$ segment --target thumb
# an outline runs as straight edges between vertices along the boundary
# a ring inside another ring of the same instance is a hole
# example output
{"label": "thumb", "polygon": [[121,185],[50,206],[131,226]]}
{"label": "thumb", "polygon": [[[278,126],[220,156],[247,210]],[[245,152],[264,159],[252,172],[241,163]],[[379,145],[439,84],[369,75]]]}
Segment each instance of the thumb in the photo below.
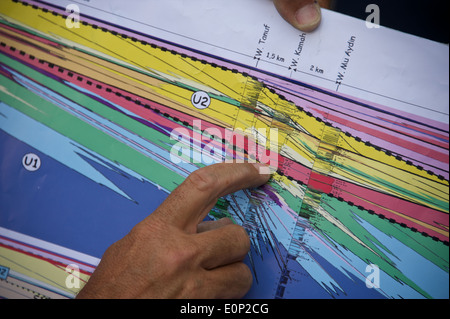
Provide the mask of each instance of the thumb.
{"label": "thumb", "polygon": [[[318,1],[312,0],[273,0],[276,8],[282,17],[289,23],[296,28],[302,31],[307,32],[312,31],[317,28],[320,23],[321,19],[321,8]],[[330,1],[323,1],[326,8],[328,6]]]}

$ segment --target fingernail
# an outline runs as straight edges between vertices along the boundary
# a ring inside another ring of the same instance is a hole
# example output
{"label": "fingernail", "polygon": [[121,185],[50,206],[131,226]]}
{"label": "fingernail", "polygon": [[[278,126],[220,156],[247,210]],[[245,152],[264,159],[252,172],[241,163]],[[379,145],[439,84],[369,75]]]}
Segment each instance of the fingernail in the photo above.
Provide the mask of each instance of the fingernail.
{"label": "fingernail", "polygon": [[272,171],[271,167],[268,165],[260,163],[255,163],[251,164],[259,171],[259,174],[264,175],[270,175],[275,171]]}
{"label": "fingernail", "polygon": [[316,3],[312,3],[301,8],[296,12],[295,16],[298,24],[299,24],[299,28],[305,31],[310,31],[314,29],[318,24],[320,22],[321,16],[320,6]]}

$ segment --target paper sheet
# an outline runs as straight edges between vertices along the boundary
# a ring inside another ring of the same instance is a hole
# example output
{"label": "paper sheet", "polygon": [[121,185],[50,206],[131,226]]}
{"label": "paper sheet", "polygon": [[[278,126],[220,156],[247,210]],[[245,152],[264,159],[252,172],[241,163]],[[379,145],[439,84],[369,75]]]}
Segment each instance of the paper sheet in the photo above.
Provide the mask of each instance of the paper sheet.
{"label": "paper sheet", "polygon": [[[255,279],[247,298],[448,298],[448,46],[384,28],[370,29],[362,21],[324,10],[322,25],[311,35],[296,31],[281,19],[270,1],[47,1],[7,1],[1,3],[0,92],[0,241],[0,296],[12,298],[72,298],[88,279],[106,248],[154,210],[191,171],[228,158],[268,160],[276,171],[270,183],[260,189],[242,191],[222,198],[207,218],[229,217],[247,229],[253,244],[246,261]],[[226,133],[246,128],[257,143],[254,150],[242,143],[230,150]],[[80,26],[68,27],[69,5],[78,4]]]}

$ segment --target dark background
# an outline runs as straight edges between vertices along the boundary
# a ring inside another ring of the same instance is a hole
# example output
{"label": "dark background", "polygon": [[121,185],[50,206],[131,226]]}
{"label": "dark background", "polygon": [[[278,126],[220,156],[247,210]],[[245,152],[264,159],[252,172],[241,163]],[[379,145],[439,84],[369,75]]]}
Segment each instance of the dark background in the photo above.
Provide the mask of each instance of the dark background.
{"label": "dark background", "polygon": [[359,19],[366,20],[369,14],[365,12],[367,5],[372,4],[378,5],[380,9],[380,25],[443,43],[449,43],[450,12],[449,7],[450,0],[433,0],[429,1],[421,0],[334,0],[333,9],[338,12],[355,17]]}

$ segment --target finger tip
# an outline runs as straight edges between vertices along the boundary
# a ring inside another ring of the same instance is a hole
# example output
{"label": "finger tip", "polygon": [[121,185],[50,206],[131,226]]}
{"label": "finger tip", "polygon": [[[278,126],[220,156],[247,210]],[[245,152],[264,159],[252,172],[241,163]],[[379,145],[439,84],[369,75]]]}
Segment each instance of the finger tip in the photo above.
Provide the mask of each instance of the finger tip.
{"label": "finger tip", "polygon": [[320,25],[321,19],[321,11],[320,7],[317,3],[313,3],[308,5],[304,6],[297,10],[295,14],[295,22],[292,24],[298,29],[305,32],[310,32],[316,29]]}

